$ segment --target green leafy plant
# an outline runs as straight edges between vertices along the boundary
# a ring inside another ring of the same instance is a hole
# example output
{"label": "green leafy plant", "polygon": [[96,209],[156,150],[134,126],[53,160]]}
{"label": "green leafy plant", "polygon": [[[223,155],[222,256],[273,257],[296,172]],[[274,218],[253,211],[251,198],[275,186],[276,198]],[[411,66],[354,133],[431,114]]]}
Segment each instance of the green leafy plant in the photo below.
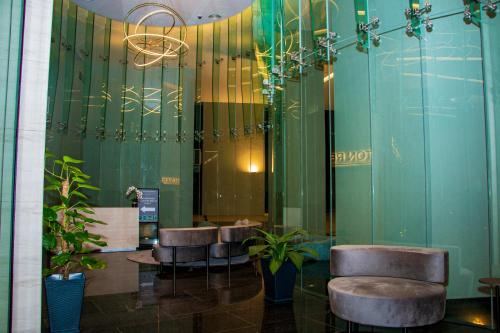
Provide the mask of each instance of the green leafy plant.
{"label": "green leafy plant", "polygon": [[58,273],[62,274],[63,278],[67,280],[72,270],[78,267],[90,269],[104,269],[107,263],[94,257],[87,255],[93,250],[85,245],[92,244],[100,247],[108,245],[99,235],[90,233],[85,228],[90,224],[106,224],[90,217],[94,212],[87,203],[89,197],[81,191],[82,189],[98,191],[98,188],[89,184],[90,177],[76,166],[84,162],[64,155],[62,160],[56,159],[50,153],[46,151],[46,162],[45,175],[46,185],[44,189],[46,197],[51,204],[45,203],[43,209],[43,221],[45,229],[43,236],[43,247],[51,253],[50,260],[50,268],[44,269],[43,275]]}
{"label": "green leafy plant", "polygon": [[300,238],[307,235],[306,230],[298,229],[281,236],[267,232],[261,229],[255,229],[263,235],[261,236],[254,236],[244,241],[255,240],[263,244],[254,245],[249,247],[249,256],[257,256],[266,259],[270,259],[269,269],[273,275],[278,271],[285,261],[290,260],[295,267],[300,270],[304,260],[304,254],[307,253],[314,257],[318,257],[318,253],[313,249],[303,246],[297,242]]}

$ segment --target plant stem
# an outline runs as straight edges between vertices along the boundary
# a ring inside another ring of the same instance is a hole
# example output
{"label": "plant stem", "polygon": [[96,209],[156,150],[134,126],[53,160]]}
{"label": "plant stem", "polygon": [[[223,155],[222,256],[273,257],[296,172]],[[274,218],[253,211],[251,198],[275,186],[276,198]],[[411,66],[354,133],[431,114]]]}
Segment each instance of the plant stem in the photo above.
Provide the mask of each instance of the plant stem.
{"label": "plant stem", "polygon": [[[61,221],[60,223],[62,226],[64,231],[67,232],[68,230],[68,216],[65,215],[66,209],[64,209],[60,212],[62,216],[60,217]],[[62,190],[61,192],[63,196],[67,198],[69,194],[69,180],[67,177],[62,183]],[[69,262],[62,268],[63,277],[65,280],[68,279],[69,275]],[[65,240],[61,238],[60,241],[61,246],[61,250],[63,253],[68,251],[68,245]]]}

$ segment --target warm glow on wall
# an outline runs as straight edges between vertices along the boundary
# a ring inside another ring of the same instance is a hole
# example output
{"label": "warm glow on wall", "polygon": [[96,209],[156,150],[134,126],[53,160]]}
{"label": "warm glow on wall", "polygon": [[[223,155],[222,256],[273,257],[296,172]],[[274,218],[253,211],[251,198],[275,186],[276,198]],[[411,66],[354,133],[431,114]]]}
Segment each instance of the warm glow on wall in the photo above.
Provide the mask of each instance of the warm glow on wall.
{"label": "warm glow on wall", "polygon": [[251,164],[249,168],[249,172],[251,173],[255,173],[259,172],[259,169],[257,165],[253,164]]}
{"label": "warm glow on wall", "polygon": [[240,146],[237,152],[236,162],[237,168],[240,172],[247,173],[262,173],[264,170],[264,162],[263,149],[257,145],[251,146]]}

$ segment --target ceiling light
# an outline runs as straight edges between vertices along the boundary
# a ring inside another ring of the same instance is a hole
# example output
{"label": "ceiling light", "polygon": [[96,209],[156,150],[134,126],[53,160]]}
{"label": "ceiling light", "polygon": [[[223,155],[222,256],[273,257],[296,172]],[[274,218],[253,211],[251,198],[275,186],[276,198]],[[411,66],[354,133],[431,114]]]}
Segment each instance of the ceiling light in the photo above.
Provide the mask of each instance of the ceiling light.
{"label": "ceiling light", "polygon": [[[124,42],[127,42],[128,47],[131,51],[136,53],[134,60],[134,65],[138,67],[146,67],[156,64],[161,65],[163,59],[174,59],[188,52],[190,46],[185,42],[187,32],[186,25],[182,17],[173,9],[165,5],[158,3],[143,3],[132,8],[127,14],[124,20]],[[163,16],[167,17],[166,22],[172,22],[170,26],[163,30],[165,33],[150,33],[144,32],[145,27],[139,28],[143,23],[155,16]],[[132,32],[127,31],[128,27],[127,21],[130,16],[136,14],[147,8],[149,10],[141,16]],[[177,21],[180,31],[180,38],[169,35]]]}
{"label": "ceiling light", "polygon": [[213,20],[217,20],[221,18],[221,15],[217,14],[211,14],[207,17]]}

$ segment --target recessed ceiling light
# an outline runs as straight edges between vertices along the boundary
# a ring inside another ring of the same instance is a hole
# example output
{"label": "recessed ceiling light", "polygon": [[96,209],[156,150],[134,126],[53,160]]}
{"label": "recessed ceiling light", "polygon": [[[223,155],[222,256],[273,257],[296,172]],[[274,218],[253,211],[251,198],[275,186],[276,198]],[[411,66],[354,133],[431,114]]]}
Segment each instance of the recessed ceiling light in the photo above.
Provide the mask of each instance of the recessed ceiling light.
{"label": "recessed ceiling light", "polygon": [[217,14],[211,14],[207,17],[213,20],[216,20],[221,18],[221,15]]}

